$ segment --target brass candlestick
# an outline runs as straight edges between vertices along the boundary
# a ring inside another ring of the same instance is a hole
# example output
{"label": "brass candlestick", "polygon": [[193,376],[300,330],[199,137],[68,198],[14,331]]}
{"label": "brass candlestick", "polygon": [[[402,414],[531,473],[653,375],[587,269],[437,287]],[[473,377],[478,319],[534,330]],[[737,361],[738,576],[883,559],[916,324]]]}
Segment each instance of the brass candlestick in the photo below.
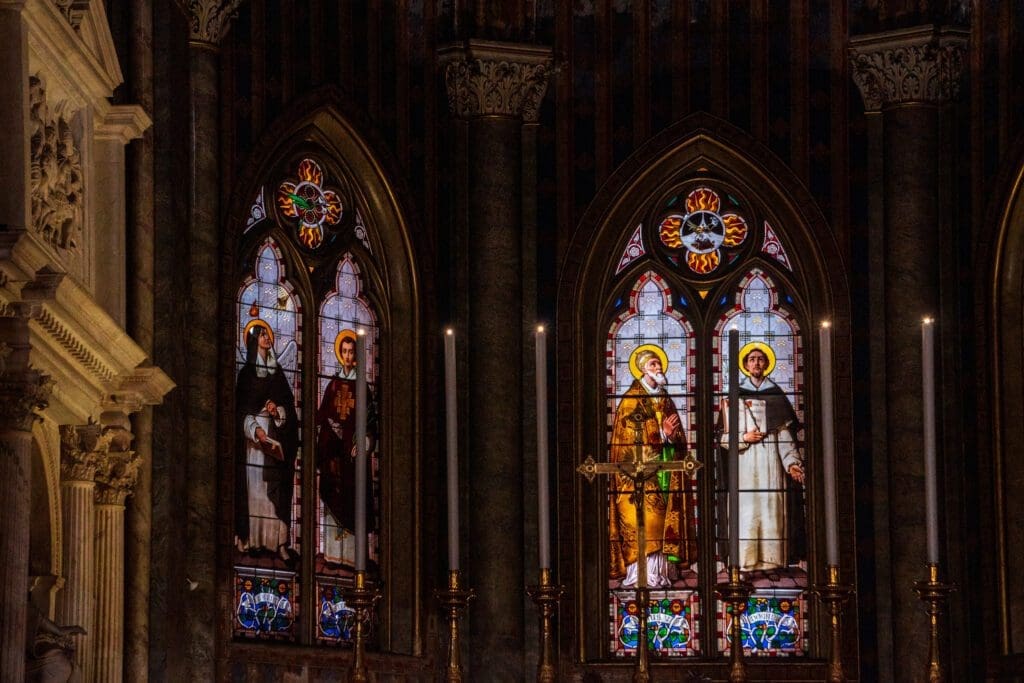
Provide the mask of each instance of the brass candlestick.
{"label": "brass candlestick", "polygon": [[460,611],[466,608],[471,600],[475,598],[475,592],[472,588],[460,588],[460,570],[450,570],[448,588],[435,590],[435,596],[447,611],[449,628],[448,661],[445,679],[446,683],[459,683],[463,681],[460,659],[459,622]]}
{"label": "brass candlestick", "polygon": [[743,654],[741,615],[744,611],[754,586],[741,580],[739,567],[734,565],[729,567],[729,582],[716,584],[716,593],[719,598],[732,607],[732,620],[730,628],[730,656],[729,683],[746,683],[748,679]]}
{"label": "brass candlestick", "polygon": [[915,582],[914,589],[921,600],[927,602],[927,611],[930,622],[930,637],[928,659],[926,666],[926,680],[930,683],[944,683],[948,680],[945,665],[940,653],[940,629],[941,621],[940,617],[944,614],[949,595],[955,589],[955,585],[939,581],[939,568],[937,563],[928,563],[929,576],[928,580]]}
{"label": "brass candlestick", "polygon": [[381,592],[374,587],[366,587],[366,571],[357,569],[355,576],[355,583],[353,587],[346,590],[345,595],[346,604],[355,611],[356,622],[355,626],[354,661],[349,677],[350,683],[363,683],[369,681],[365,660],[365,646],[367,626],[375,604],[382,596]]}
{"label": "brass candlestick", "polygon": [[540,581],[539,585],[527,587],[527,593],[538,607],[540,620],[540,655],[537,672],[537,682],[542,683],[554,683],[557,679],[557,669],[554,659],[555,650],[553,620],[556,613],[560,597],[564,591],[564,587],[553,585],[551,579],[551,570],[543,567],[540,571]]}
{"label": "brass candlestick", "polygon": [[841,619],[845,604],[853,592],[852,586],[839,583],[839,567],[835,565],[828,565],[828,583],[814,586],[814,591],[822,602],[826,603],[830,616],[830,629],[831,635],[827,683],[845,683],[846,680],[841,661]]}

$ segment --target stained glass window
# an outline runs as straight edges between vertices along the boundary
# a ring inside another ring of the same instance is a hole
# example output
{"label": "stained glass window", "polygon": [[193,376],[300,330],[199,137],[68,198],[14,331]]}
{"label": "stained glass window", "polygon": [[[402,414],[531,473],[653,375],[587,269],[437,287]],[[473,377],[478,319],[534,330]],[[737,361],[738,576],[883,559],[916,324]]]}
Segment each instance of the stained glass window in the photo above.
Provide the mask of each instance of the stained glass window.
{"label": "stained glass window", "polygon": [[[694,399],[696,385],[694,332],[686,317],[674,308],[672,292],[660,276],[650,271],[641,276],[630,292],[629,307],[612,323],[607,344],[608,445],[610,462],[635,460],[682,460],[689,457],[697,426]],[[686,606],[690,618],[699,601],[692,590],[696,585],[697,540],[696,475],[679,471],[665,471],[645,484],[645,514],[647,583],[663,601]],[[609,479],[609,604],[613,619],[613,652],[623,655],[636,648],[636,625],[628,609],[627,589],[634,589],[643,566],[637,536],[637,510],[632,500],[633,483],[627,476],[616,474]],[[699,652],[688,620],[672,622],[687,627],[670,638],[655,638],[655,654],[667,656],[691,655]],[[651,616],[664,614],[653,610]]]}
{"label": "stained glass window", "polygon": [[[364,363],[368,386],[367,439],[370,473],[366,515],[369,538],[368,545],[369,569],[379,563],[380,511],[379,499],[378,412],[375,397],[378,385],[378,366],[376,362],[379,330],[376,317],[362,293],[362,281],[358,267],[351,253],[346,253],[337,267],[333,288],[324,299],[319,312],[318,373],[318,407],[315,421],[317,474],[317,573],[350,575],[354,565],[355,541],[355,384],[357,363]],[[364,332],[365,358],[356,358],[356,334]],[[346,639],[348,635],[327,636],[325,631],[323,638]]]}
{"label": "stained glass window", "polygon": [[[374,278],[370,223],[343,192],[347,184],[321,159],[305,155],[279,167],[279,175],[260,186],[240,234],[244,251],[234,317],[235,407],[233,460],[234,504],[232,629],[236,638],[295,641],[307,644],[345,645],[353,638],[354,615],[343,598],[355,575],[355,421],[357,367],[365,370],[368,382],[367,415],[368,483],[366,580],[372,585],[380,580],[381,549],[380,422],[380,319],[367,284]],[[362,334],[366,355],[357,359],[356,336]],[[350,210],[348,223],[341,219]]]}
{"label": "stained glass window", "polygon": [[[729,363],[740,365],[740,450],[739,563],[742,577],[755,587],[741,619],[744,650],[755,656],[803,656],[809,651],[808,573],[804,407],[804,341],[793,295],[784,288],[794,270],[780,231],[738,192],[709,181],[690,182],[651,209],[652,224],[622,226],[624,249],[611,266],[615,275],[628,275],[614,299],[605,348],[605,432],[608,462],[697,460],[696,470],[662,471],[644,480],[644,549],[639,548],[638,513],[631,476],[613,471],[607,482],[606,609],[609,656],[635,657],[641,637],[637,585],[645,566],[649,591],[646,641],[649,654],[656,658],[721,655],[729,650],[730,610],[713,596],[715,584],[727,581],[728,529],[726,457],[730,433],[727,408]],[[729,358],[727,336],[732,327],[740,332],[740,357]],[[637,279],[635,267],[647,267]]]}
{"label": "stained glass window", "polygon": [[[302,428],[301,395],[301,304],[286,276],[282,254],[273,239],[266,239],[259,250],[251,273],[244,281],[237,296],[236,377],[235,525],[234,540],[236,560],[236,634],[254,637],[294,637],[292,628],[297,610],[295,568],[299,558],[301,535]],[[276,590],[280,597],[269,600]]]}

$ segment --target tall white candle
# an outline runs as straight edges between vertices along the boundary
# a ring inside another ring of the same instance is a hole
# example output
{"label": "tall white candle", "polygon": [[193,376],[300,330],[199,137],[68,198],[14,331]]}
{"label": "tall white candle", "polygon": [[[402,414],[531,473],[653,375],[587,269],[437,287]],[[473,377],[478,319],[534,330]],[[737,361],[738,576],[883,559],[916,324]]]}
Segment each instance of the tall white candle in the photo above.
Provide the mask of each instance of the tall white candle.
{"label": "tall white candle", "polygon": [[935,399],[934,343],[934,327],[932,318],[926,316],[922,322],[922,376],[924,449],[925,463],[925,504],[927,543],[927,563],[937,564],[939,559],[938,506],[936,454]]}
{"label": "tall white candle", "polygon": [[832,368],[832,338],[830,322],[822,322],[819,332],[820,363],[821,416],[825,518],[826,546],[827,564],[833,566],[839,566],[837,518],[835,446]]}
{"label": "tall white candle", "polygon": [[729,389],[728,412],[729,436],[728,469],[728,508],[729,530],[729,566],[740,566],[739,547],[739,448],[739,369],[740,365],[739,350],[739,331],[734,327],[728,332],[729,350]]}
{"label": "tall white candle", "polygon": [[359,329],[356,336],[356,418],[355,431],[356,453],[355,492],[355,570],[365,572],[367,560],[367,522],[366,518],[367,502],[367,462],[366,439],[367,415],[367,365],[365,335],[365,330]]}
{"label": "tall white candle", "polygon": [[459,570],[459,508],[458,475],[458,444],[455,341],[454,330],[450,328],[446,330],[444,341],[445,359],[445,388],[447,457],[448,547],[449,570],[454,571]]}
{"label": "tall white candle", "polygon": [[541,569],[550,569],[550,517],[547,403],[547,369],[546,334],[543,325],[538,325],[535,335],[536,373],[536,408],[537,442],[538,534],[538,543],[539,565]]}

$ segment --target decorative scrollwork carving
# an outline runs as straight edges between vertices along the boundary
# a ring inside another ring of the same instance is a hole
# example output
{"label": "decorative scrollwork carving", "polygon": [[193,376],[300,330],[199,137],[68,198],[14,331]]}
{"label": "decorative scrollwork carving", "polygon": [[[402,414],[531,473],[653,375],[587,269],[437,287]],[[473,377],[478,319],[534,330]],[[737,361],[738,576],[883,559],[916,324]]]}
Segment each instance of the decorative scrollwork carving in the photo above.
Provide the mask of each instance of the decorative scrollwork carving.
{"label": "decorative scrollwork carving", "polygon": [[33,229],[44,241],[57,249],[77,251],[82,224],[84,193],[84,178],[80,151],[69,119],[70,115],[62,102],[51,107],[46,100],[45,84],[39,76],[31,76],[29,89],[31,137],[31,202]]}
{"label": "decorative scrollwork carving", "polygon": [[109,449],[109,440],[103,438],[101,427],[97,423],[81,426],[61,425],[59,429],[61,445],[61,478],[66,481],[93,481],[98,467]]}
{"label": "decorative scrollwork carving", "polygon": [[231,18],[235,15],[243,0],[176,0],[179,6],[185,14],[190,24],[190,38],[195,41],[216,45],[227,32]]}
{"label": "decorative scrollwork carving", "polygon": [[518,62],[509,60],[498,60],[471,58],[461,58],[449,62],[444,71],[450,110],[460,118],[488,115],[520,117],[526,122],[536,122],[539,117],[540,104],[546,91],[550,67],[549,63]]}
{"label": "decorative scrollwork carving", "polygon": [[864,100],[866,111],[877,111],[886,105],[916,102],[939,104],[952,101],[958,96],[966,51],[966,39],[957,35],[939,36],[928,34],[901,41],[886,40],[873,44],[866,41],[856,43],[850,50],[852,74]]}

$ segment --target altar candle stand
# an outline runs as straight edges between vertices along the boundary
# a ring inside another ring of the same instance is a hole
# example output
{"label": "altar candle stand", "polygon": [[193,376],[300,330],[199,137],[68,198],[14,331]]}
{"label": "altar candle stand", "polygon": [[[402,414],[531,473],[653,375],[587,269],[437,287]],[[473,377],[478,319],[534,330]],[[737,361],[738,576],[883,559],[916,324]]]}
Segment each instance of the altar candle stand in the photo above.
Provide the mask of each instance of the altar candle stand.
{"label": "altar candle stand", "polygon": [[434,594],[446,611],[449,634],[445,680],[449,683],[460,683],[464,680],[460,657],[459,616],[475,596],[474,591],[461,585],[461,574],[459,565],[458,443],[457,416],[456,354],[454,330],[450,328],[446,330],[444,343],[447,462],[448,542],[449,572],[447,589],[436,589]]}
{"label": "altar candle stand", "polygon": [[365,647],[368,627],[375,604],[383,596],[376,587],[368,586],[366,580],[367,546],[366,513],[367,465],[366,436],[367,408],[367,391],[365,330],[358,329],[356,339],[356,415],[355,434],[356,448],[355,501],[355,584],[345,592],[346,604],[354,610],[356,618],[353,666],[348,679],[353,683],[369,681],[365,660]]}
{"label": "altar candle stand", "polygon": [[564,587],[553,584],[551,576],[550,547],[550,510],[548,456],[546,335],[543,325],[538,325],[535,335],[537,451],[538,482],[538,538],[539,584],[527,587],[527,593],[538,607],[540,622],[540,653],[536,680],[543,683],[552,683],[557,680],[557,668],[554,657],[555,647],[555,635],[553,622]]}
{"label": "altar candle stand", "polygon": [[922,321],[922,363],[923,437],[925,461],[927,560],[928,578],[914,583],[914,589],[921,600],[927,603],[926,611],[929,617],[929,650],[926,665],[925,679],[930,683],[945,683],[948,679],[941,643],[943,639],[942,630],[949,594],[955,589],[955,585],[940,580],[939,559],[938,505],[936,452],[934,342],[934,320],[926,316]]}
{"label": "altar candle stand", "polygon": [[830,322],[822,322],[819,333],[822,452],[824,488],[826,547],[828,579],[826,583],[814,585],[814,592],[827,607],[830,617],[830,645],[827,683],[842,683],[846,681],[841,660],[841,624],[843,609],[853,590],[851,586],[840,583],[836,497],[836,480],[832,369],[832,340]]}
{"label": "altar candle stand", "polygon": [[729,383],[728,420],[729,430],[728,485],[729,503],[728,508],[729,530],[729,581],[716,585],[716,596],[731,607],[729,682],[734,683],[744,683],[748,680],[743,654],[741,616],[745,610],[753,586],[741,580],[739,564],[739,491],[738,472],[739,424],[739,331],[734,327],[728,332],[729,354]]}

